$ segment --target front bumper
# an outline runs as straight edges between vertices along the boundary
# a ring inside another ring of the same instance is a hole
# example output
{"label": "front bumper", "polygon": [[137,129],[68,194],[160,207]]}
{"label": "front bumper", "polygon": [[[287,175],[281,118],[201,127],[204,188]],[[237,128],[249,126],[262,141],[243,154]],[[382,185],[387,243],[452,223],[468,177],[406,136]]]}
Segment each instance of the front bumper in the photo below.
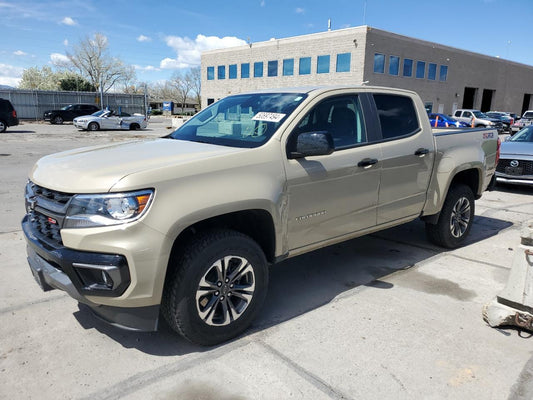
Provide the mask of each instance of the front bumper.
{"label": "front bumper", "polygon": [[119,255],[80,251],[61,246],[53,248],[38,238],[38,233],[33,231],[27,214],[22,221],[22,226],[27,242],[28,263],[35,279],[43,291],[58,289],[66,292],[69,296],[90,307],[97,317],[113,325],[127,329],[145,331],[153,331],[157,329],[159,310],[159,305],[155,305],[139,307],[119,307],[97,304],[91,300],[98,296],[104,298],[117,297],[123,294],[130,284],[130,276],[126,257]]}

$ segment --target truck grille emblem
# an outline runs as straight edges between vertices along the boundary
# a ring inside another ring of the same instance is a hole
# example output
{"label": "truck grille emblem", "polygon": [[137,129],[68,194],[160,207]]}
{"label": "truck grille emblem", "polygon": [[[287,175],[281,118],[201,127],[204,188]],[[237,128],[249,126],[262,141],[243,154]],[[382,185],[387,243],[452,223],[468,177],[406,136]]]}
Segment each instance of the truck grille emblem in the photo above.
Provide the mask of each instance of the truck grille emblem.
{"label": "truck grille emblem", "polygon": [[513,160],[510,162],[510,166],[513,167],[518,167],[519,165],[519,161],[515,160]]}

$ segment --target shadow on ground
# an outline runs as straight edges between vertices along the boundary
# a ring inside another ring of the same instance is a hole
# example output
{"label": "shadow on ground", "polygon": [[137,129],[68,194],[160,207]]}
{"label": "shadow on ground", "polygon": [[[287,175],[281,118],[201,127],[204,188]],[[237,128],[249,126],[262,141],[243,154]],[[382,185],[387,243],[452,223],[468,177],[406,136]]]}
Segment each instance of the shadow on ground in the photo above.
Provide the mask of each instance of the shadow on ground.
{"label": "shadow on ground", "polygon": [[[244,336],[266,329],[327,304],[337,297],[348,291],[360,288],[369,287],[379,290],[387,290],[394,287],[382,278],[392,273],[408,269],[421,262],[445,251],[445,250],[429,243],[425,238],[424,223],[418,220],[371,235],[348,241],[289,259],[271,267],[269,291],[263,308],[258,318]],[[115,340],[126,348],[135,348],[146,353],[159,356],[180,355],[213,349],[190,344],[173,332],[161,317],[159,331],[151,333],[132,332],[118,329],[96,319],[87,307],[80,306],[80,311],[74,315],[85,329],[95,329]],[[475,221],[467,245],[484,240],[511,226],[511,222],[478,216]]]}

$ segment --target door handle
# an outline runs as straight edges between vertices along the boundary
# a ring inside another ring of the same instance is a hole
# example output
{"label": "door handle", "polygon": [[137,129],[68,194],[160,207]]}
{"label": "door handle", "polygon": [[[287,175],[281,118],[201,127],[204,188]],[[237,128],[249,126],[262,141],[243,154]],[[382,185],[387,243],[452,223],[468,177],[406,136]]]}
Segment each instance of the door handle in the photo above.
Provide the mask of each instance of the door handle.
{"label": "door handle", "polygon": [[416,150],[414,154],[417,156],[422,157],[429,153],[429,149],[425,148],[420,148]]}
{"label": "door handle", "polygon": [[368,168],[377,163],[378,161],[377,159],[371,158],[365,158],[358,163],[358,167]]}

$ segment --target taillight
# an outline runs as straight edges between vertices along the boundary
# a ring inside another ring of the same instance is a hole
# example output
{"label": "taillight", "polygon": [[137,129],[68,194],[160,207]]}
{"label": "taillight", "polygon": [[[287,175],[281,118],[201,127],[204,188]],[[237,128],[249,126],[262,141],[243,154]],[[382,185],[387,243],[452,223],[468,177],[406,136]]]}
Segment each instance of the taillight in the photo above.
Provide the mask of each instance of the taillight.
{"label": "taillight", "polygon": [[499,161],[500,157],[501,141],[499,137],[498,138],[497,143],[496,160],[495,164],[497,165]]}
{"label": "taillight", "polygon": [[17,114],[15,110],[12,111],[12,115],[15,119],[17,116]]}

